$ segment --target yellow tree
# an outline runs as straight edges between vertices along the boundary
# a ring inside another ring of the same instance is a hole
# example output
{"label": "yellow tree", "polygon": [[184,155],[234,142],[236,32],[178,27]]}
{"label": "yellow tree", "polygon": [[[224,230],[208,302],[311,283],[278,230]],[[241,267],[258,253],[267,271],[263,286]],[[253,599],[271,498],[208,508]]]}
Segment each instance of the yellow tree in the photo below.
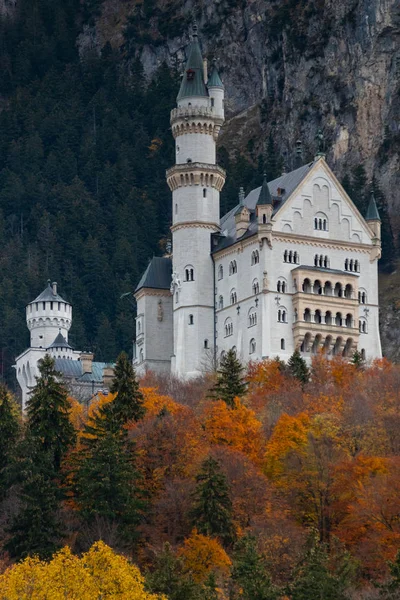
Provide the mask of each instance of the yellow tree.
{"label": "yellow tree", "polygon": [[49,563],[39,561],[37,558],[28,558],[7,570],[0,578],[0,600],[42,600],[46,598],[53,600],[165,600],[164,596],[155,595],[146,592],[144,586],[144,579],[137,567],[133,565],[124,557],[115,553],[102,542],[96,542],[91,549],[80,558],[72,554],[68,546],[56,554]]}
{"label": "yellow tree", "polygon": [[179,549],[178,554],[184,561],[185,571],[193,577],[194,581],[200,583],[205,581],[211,573],[219,576],[228,574],[231,564],[231,560],[219,542],[215,539],[198,533],[195,529],[191,536],[185,540],[184,545]]}

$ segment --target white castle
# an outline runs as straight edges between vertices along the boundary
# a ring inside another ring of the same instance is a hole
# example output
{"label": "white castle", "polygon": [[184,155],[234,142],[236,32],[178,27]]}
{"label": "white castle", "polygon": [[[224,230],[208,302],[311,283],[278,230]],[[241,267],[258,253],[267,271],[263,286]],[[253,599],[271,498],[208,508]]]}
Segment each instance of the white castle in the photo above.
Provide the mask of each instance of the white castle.
{"label": "white castle", "polygon": [[59,295],[57,288],[57,283],[49,280],[46,287],[40,295],[26,306],[26,320],[30,335],[30,347],[15,359],[16,376],[22,393],[22,407],[25,408],[30,393],[36,384],[36,379],[39,375],[38,363],[47,354],[54,358],[56,370],[62,374],[65,383],[71,394],[77,399],[82,401],[89,400],[94,394],[108,386],[113,376],[113,370],[111,366],[105,363],[93,362],[93,353],[76,351],[68,344],[68,333],[72,324],[72,305]]}
{"label": "white castle", "polygon": [[378,260],[381,254],[380,218],[373,195],[364,219],[327,164],[322,152],[311,162],[270,182],[264,181],[261,187],[250,192],[246,198],[241,194],[238,206],[220,218],[220,193],[225,181],[225,171],[216,164],[216,144],[224,118],[224,87],[214,64],[208,78],[195,28],[184,75],[177,99],[177,107],[171,111],[171,125],[176,144],[176,164],[167,171],[167,181],[172,193],[172,257],[153,258],[135,290],[137,304],[136,337],[134,364],[140,374],[148,369],[160,372],[171,372],[180,377],[192,377],[201,373],[211,357],[217,360],[232,347],[243,362],[277,356],[286,361],[297,347],[307,360],[322,348],[327,355],[352,356],[357,349],[367,361],[381,356],[378,308]]}

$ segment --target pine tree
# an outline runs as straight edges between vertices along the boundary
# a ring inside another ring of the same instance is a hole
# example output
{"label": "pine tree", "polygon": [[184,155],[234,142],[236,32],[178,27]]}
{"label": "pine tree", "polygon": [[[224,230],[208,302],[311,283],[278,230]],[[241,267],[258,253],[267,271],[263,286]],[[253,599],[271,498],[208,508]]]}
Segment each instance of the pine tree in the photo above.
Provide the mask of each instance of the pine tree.
{"label": "pine tree", "polygon": [[389,566],[391,578],[386,584],[382,586],[380,592],[380,596],[385,600],[398,600],[400,597],[400,549],[397,554],[394,562],[389,562]]}
{"label": "pine tree", "polygon": [[9,477],[9,470],[12,463],[16,447],[20,432],[20,420],[18,408],[6,387],[0,384],[0,500],[2,500],[7,492]]}
{"label": "pine tree", "polygon": [[290,598],[293,600],[308,600],[311,598],[327,600],[347,600],[346,589],[350,581],[350,573],[352,569],[348,556],[343,556],[340,562],[340,568],[334,574],[329,570],[328,565],[329,556],[324,545],[314,540],[311,547],[306,554],[303,562],[297,570],[293,583],[290,587]]}
{"label": "pine tree", "polygon": [[364,363],[364,361],[361,354],[357,349],[353,354],[351,362],[357,369],[361,369],[363,367]]}
{"label": "pine tree", "polygon": [[94,424],[86,428],[87,432],[95,436],[104,435],[107,433],[122,434],[122,428],[127,422],[140,420],[145,415],[144,400],[133,367],[126,354],[123,351],[118,358],[114,370],[114,378],[110,387],[110,391],[116,395],[113,401],[102,406],[94,420]]}
{"label": "pine tree", "polygon": [[194,501],[191,513],[193,525],[201,533],[205,535],[219,537],[225,545],[231,544],[235,538],[235,529],[233,523],[233,512],[229,486],[225,476],[222,472],[218,462],[209,456],[202,464],[200,472],[196,477],[197,485],[194,494]]}
{"label": "pine tree", "polygon": [[86,524],[91,525],[98,519],[117,527],[123,540],[131,542],[136,538],[138,525],[144,505],[137,483],[139,477],[134,465],[134,455],[126,440],[119,435],[109,432],[98,438],[90,448],[82,450],[77,462],[73,487],[76,501],[82,518]]}
{"label": "pine tree", "polygon": [[289,359],[288,364],[288,371],[291,376],[299,380],[303,385],[308,382],[310,377],[310,373],[305,361],[301,356],[300,352],[297,348]]}
{"label": "pine tree", "polygon": [[250,535],[246,535],[236,545],[233,560],[232,579],[240,590],[235,598],[246,600],[277,600],[281,595],[278,590],[272,583],[270,578],[265,560],[262,555],[258,553],[256,538]]}
{"label": "pine tree", "polygon": [[220,367],[217,372],[217,380],[210,392],[209,397],[215,399],[224,400],[229,407],[234,408],[234,401],[235,397],[242,397],[245,395],[247,388],[247,384],[244,379],[243,374],[244,368],[236,356],[236,352],[231,348],[221,360]]}
{"label": "pine tree", "polygon": [[147,587],[152,593],[165,594],[169,600],[206,600],[204,587],[194,581],[190,575],[184,572],[184,568],[183,561],[175,555],[171,548],[170,544],[165,543],[162,551],[156,557],[153,571],[148,573],[146,579]]}
{"label": "pine tree", "polygon": [[20,560],[29,555],[36,555],[42,559],[50,558],[55,551],[60,547],[60,540],[62,536],[62,527],[59,516],[60,504],[62,496],[57,480],[57,474],[54,464],[54,456],[52,452],[45,452],[37,441],[29,437],[21,443],[19,450],[19,460],[15,462],[15,467],[18,471],[16,475],[20,482],[19,500],[20,508],[8,532],[11,536],[4,547],[14,559]]}
{"label": "pine tree", "polygon": [[62,458],[75,440],[75,431],[69,419],[70,407],[66,389],[60,381],[61,374],[56,371],[54,366],[55,362],[48,354],[38,362],[40,375],[30,398],[27,403],[27,412],[28,420],[27,427],[30,437],[36,441],[44,453],[52,454],[55,469],[59,471]]}

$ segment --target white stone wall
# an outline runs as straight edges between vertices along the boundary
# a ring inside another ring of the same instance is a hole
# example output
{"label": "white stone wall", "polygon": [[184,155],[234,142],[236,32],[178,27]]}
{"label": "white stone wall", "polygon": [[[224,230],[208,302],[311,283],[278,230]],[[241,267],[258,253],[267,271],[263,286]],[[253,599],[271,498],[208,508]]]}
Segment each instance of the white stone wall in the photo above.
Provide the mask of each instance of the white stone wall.
{"label": "white stone wall", "polygon": [[33,302],[27,305],[26,312],[26,318],[28,327],[31,333],[31,347],[40,348],[46,348],[51,345],[61,330],[62,334],[68,342],[68,332],[71,326],[72,320],[72,307],[69,303],[54,301],[49,301],[41,302]]}
{"label": "white stone wall", "polygon": [[136,333],[136,357],[133,362],[138,374],[143,374],[148,369],[156,371],[170,372],[171,367],[171,357],[173,353],[173,329],[172,306],[172,297],[168,291],[163,292],[159,292],[151,290],[145,291],[140,295],[137,302]]}
{"label": "white stone wall", "polygon": [[[215,188],[208,186],[202,187],[198,185],[190,185],[192,186],[180,187],[173,192],[173,225],[185,222],[194,222],[215,223],[217,227],[219,220],[219,192]],[[206,197],[204,197],[204,190],[206,190]],[[208,244],[207,249],[210,249],[210,244]]]}
{"label": "white stone wall", "polygon": [[45,350],[35,349],[29,349],[16,358],[16,377],[22,393],[22,410],[25,410],[26,404],[29,398],[29,392],[36,384],[36,379],[39,375],[38,365],[38,361],[44,357],[46,353]]}
{"label": "white stone wall", "polygon": [[[176,164],[184,164],[190,161],[194,163],[195,162],[215,164],[216,160],[216,147],[212,134],[194,133],[181,135],[176,138]],[[193,121],[201,121],[201,116],[197,119],[193,117]]]}

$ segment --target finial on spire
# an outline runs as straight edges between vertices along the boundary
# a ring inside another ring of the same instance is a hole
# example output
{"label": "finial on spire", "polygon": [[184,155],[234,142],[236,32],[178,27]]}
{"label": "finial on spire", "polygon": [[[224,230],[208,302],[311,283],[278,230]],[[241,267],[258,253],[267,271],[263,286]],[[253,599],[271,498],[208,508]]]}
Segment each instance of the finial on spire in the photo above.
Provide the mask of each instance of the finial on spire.
{"label": "finial on spire", "polygon": [[195,39],[198,35],[198,28],[197,21],[194,17],[192,27],[192,34]]}
{"label": "finial on spire", "polygon": [[244,189],[241,185],[239,192],[239,202],[240,206],[243,206],[244,204],[245,194]]}
{"label": "finial on spire", "polygon": [[321,128],[319,128],[316,134],[315,139],[317,143],[317,149],[316,158],[321,157],[325,157],[325,141],[323,132]]}
{"label": "finial on spire", "polygon": [[296,168],[299,168],[303,163],[303,152],[302,141],[303,140],[299,139],[296,142],[296,155],[295,160]]}

